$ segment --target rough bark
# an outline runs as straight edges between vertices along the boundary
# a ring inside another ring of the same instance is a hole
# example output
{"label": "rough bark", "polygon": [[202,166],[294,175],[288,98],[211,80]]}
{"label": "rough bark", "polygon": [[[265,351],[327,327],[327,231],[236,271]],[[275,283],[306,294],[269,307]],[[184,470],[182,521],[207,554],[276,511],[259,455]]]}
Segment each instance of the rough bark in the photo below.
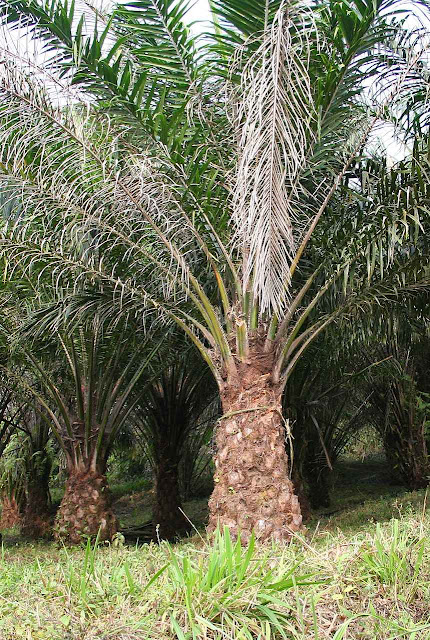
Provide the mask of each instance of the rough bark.
{"label": "rough bark", "polygon": [[50,503],[49,488],[43,478],[34,478],[27,488],[27,502],[24,511],[21,526],[21,532],[24,537],[28,539],[36,539],[51,536],[52,530],[53,518],[51,512]]}
{"label": "rough bark", "polygon": [[22,520],[22,510],[23,506],[13,493],[11,495],[7,494],[3,494],[1,497],[1,506],[2,506],[0,522],[0,530],[7,529],[20,525]]}
{"label": "rough bark", "polygon": [[299,502],[288,474],[288,461],[285,445],[285,432],[281,410],[281,389],[271,384],[271,361],[260,352],[246,364],[241,363],[236,383],[226,383],[221,392],[222,405],[224,414],[219,423],[216,436],[217,454],[215,458],[215,487],[209,502],[210,514],[208,531],[213,531],[217,526],[229,528],[234,537],[240,531],[243,540],[248,540],[253,530],[258,538],[264,541],[272,538],[279,541],[290,540],[292,533],[300,530],[302,519]]}
{"label": "rough bark", "polygon": [[172,539],[176,536],[184,534],[190,530],[190,524],[184,516],[181,510],[182,505],[179,488],[178,467],[178,462],[175,458],[168,455],[164,455],[159,460],[156,466],[155,473],[155,500],[153,508],[154,537],[162,539]]}
{"label": "rough bark", "polygon": [[117,519],[112,510],[112,497],[104,474],[96,471],[75,469],[69,471],[69,477],[66,483],[65,492],[58,511],[54,528],[54,537],[61,540],[67,544],[80,544],[85,537],[95,538],[98,534],[101,541],[112,539],[118,529]]}

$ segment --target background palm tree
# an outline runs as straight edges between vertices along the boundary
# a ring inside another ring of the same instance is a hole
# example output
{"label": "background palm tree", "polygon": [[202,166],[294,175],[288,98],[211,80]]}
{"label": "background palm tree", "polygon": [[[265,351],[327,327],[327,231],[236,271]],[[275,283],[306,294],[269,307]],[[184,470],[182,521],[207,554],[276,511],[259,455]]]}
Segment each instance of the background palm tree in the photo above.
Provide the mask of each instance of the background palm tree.
{"label": "background palm tree", "polygon": [[190,521],[184,516],[180,492],[180,466],[183,458],[188,437],[198,429],[201,416],[215,400],[217,389],[208,367],[200,358],[196,358],[195,350],[188,347],[181,341],[177,341],[176,346],[178,353],[167,367],[158,366],[158,375],[154,375],[152,383],[146,385],[134,412],[134,430],[138,440],[150,462],[154,472],[155,488],[155,502],[153,508],[153,524],[155,528],[154,534],[162,538],[171,538],[190,529]]}
{"label": "background palm tree", "polygon": [[20,440],[15,433],[10,439],[7,446],[4,448],[0,462],[0,483],[1,509],[0,530],[21,526],[23,515],[26,505],[26,495],[25,490],[26,486],[24,465],[20,464],[19,451]]}
{"label": "background palm tree", "polygon": [[367,357],[372,357],[375,352],[389,358],[384,367],[369,373],[367,383],[368,400],[370,419],[381,437],[389,464],[392,480],[413,490],[428,486],[430,478],[430,471],[428,455],[428,417],[429,407],[428,400],[429,388],[428,367],[429,345],[427,336],[414,343],[413,339],[392,335],[386,340],[385,344],[375,346],[373,352],[367,353]]}
{"label": "background palm tree", "polygon": [[[350,371],[351,367],[357,367],[359,361],[354,356],[354,352],[345,349],[345,342],[349,339],[338,330],[332,332],[328,340],[320,340],[309,349],[288,380],[284,394],[284,411],[291,424],[293,455],[293,476],[296,486],[302,486],[302,492],[299,496],[301,503],[305,492],[312,508],[328,507],[330,503],[330,491],[334,467],[339,457],[354,437],[365,425],[364,416],[368,408],[366,396],[361,396],[360,378],[379,364],[376,360],[360,371]],[[358,394],[355,389],[358,385],[360,389],[360,402],[355,402]]]}
{"label": "background palm tree", "polygon": [[[300,508],[289,475],[281,401],[286,382],[309,345],[334,321],[357,315],[373,304],[391,303],[429,284],[427,242],[414,239],[427,227],[428,209],[425,204],[427,155],[418,143],[404,179],[400,171],[394,179],[385,168],[357,184],[356,164],[376,123],[384,117],[402,126],[406,103],[425,86],[426,60],[416,35],[409,39],[394,3],[365,1],[312,4],[216,0],[212,5],[216,28],[206,44],[191,34],[185,23],[186,3],[163,0],[143,0],[114,7],[109,15],[99,14],[93,28],[69,6],[57,0],[12,0],[3,4],[4,22],[25,27],[57,54],[46,71],[32,78],[18,60],[6,52],[0,82],[0,157],[4,189],[20,199],[3,231],[4,254],[15,274],[30,278],[35,271],[51,274],[55,296],[62,298],[61,311],[69,317],[95,310],[112,321],[154,313],[180,326],[205,359],[219,387],[223,412],[217,432],[215,487],[210,503],[210,531],[221,523],[247,539],[253,530],[260,538],[288,539],[301,525]],[[64,98],[73,85],[92,97],[88,105],[80,104],[76,93],[68,104]],[[54,83],[63,95],[60,107],[47,96]],[[416,190],[407,181],[420,174]]]}
{"label": "background palm tree", "polygon": [[0,394],[0,463],[1,467],[0,498],[2,510],[0,524],[0,529],[7,528],[20,524],[25,504],[25,488],[24,475],[21,468],[17,468],[14,459],[14,453],[16,446],[16,434],[21,422],[22,415],[25,410],[25,404],[14,394],[10,380],[4,373],[1,377],[2,383]]}
{"label": "background palm tree", "polygon": [[51,498],[49,484],[54,454],[51,437],[50,421],[45,412],[36,404],[35,408],[28,408],[22,417],[19,427],[21,438],[19,456],[24,466],[25,478],[26,500],[21,525],[22,534],[27,538],[34,539],[51,535],[53,518]]}
{"label": "background palm tree", "polygon": [[116,437],[133,410],[138,399],[132,395],[156,347],[143,352],[144,341],[132,354],[120,333],[115,340],[97,323],[78,329],[66,335],[57,332],[54,353],[40,349],[37,355],[25,350],[28,363],[39,383],[39,390],[34,384],[26,386],[50,420],[52,432],[57,441],[66,460],[67,478],[65,490],[56,519],[54,533],[56,537],[72,543],[80,543],[82,535],[93,536],[99,534],[100,539],[112,539],[117,530],[117,520],[111,508],[111,496],[106,477],[107,460]]}

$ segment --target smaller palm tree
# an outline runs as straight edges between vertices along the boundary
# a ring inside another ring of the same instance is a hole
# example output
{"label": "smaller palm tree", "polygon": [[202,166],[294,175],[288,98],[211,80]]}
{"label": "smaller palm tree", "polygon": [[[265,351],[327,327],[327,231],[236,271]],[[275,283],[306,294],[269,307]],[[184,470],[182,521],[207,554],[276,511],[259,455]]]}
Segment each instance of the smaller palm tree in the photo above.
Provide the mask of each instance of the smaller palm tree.
{"label": "smaller palm tree", "polygon": [[25,485],[23,475],[14,462],[16,444],[14,436],[18,427],[23,409],[22,404],[16,402],[15,396],[11,389],[10,382],[6,377],[2,375],[2,387],[0,393],[0,469],[0,498],[2,510],[0,522],[0,530],[14,526],[20,523],[25,503]]}
{"label": "smaller palm tree", "polygon": [[427,445],[427,418],[429,411],[428,395],[430,391],[428,372],[428,362],[429,348],[428,339],[422,340],[417,344],[401,345],[395,337],[377,348],[377,352],[385,354],[389,359],[384,368],[369,376],[367,389],[370,418],[382,439],[393,481],[401,484],[412,490],[420,489],[428,486],[430,478],[430,468]]}
{"label": "smaller palm tree", "polygon": [[216,424],[221,414],[219,398],[216,398],[199,417],[192,430],[188,435],[184,445],[182,458],[179,471],[181,494],[186,501],[194,496],[200,496],[209,494],[209,490],[213,490],[213,466],[212,462],[213,452],[213,441]]}
{"label": "smaller palm tree", "polygon": [[117,531],[118,523],[112,509],[112,501],[106,477],[107,460],[116,436],[135,408],[137,398],[132,395],[153,353],[144,350],[146,343],[137,348],[130,354],[124,337],[104,333],[99,323],[95,322],[91,327],[81,327],[72,334],[56,333],[56,353],[57,371],[53,372],[52,359],[26,352],[27,359],[38,379],[41,392],[32,387],[32,392],[51,420],[51,429],[65,457],[68,476],[64,495],[55,521],[54,536],[70,543],[79,543],[83,536],[94,536],[98,534],[101,540],[111,540]]}
{"label": "smaller palm tree", "polygon": [[25,538],[36,539],[50,535],[52,527],[52,508],[49,483],[54,453],[51,438],[50,422],[45,412],[36,404],[35,408],[30,408],[22,417],[20,425],[21,442],[20,449],[20,456],[23,462],[25,472],[26,488],[26,501],[21,524],[21,531]]}
{"label": "smaller palm tree", "polygon": [[168,367],[164,369],[146,389],[137,405],[135,415],[135,433],[149,460],[154,471],[155,481],[155,499],[153,511],[154,534],[162,538],[171,538],[189,530],[191,524],[183,514],[179,482],[179,470],[185,450],[187,439],[199,425],[199,418],[217,396],[216,383],[208,367],[196,356],[195,352],[182,343],[183,350]]}
{"label": "smaller palm tree", "polygon": [[2,509],[0,523],[0,530],[7,529],[17,526],[21,526],[24,511],[26,503],[25,482],[25,471],[20,459],[20,440],[17,434],[13,434],[3,452],[2,458],[0,460],[0,485],[1,505]]}

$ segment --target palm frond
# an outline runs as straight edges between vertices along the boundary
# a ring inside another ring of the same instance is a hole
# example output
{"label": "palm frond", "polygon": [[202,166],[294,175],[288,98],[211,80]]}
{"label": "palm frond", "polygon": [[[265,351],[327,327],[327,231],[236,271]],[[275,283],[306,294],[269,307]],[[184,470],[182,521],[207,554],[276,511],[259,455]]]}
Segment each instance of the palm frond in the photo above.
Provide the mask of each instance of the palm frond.
{"label": "palm frond", "polygon": [[243,276],[245,289],[252,283],[252,289],[263,313],[268,309],[279,311],[286,286],[289,282],[290,267],[295,253],[296,234],[304,223],[297,204],[300,199],[298,180],[312,135],[312,121],[316,118],[308,68],[311,32],[297,27],[296,23],[302,16],[291,17],[290,12],[281,7],[260,48],[245,66],[235,115],[238,128],[239,144],[239,161],[233,191],[232,208],[237,241],[244,257]]}

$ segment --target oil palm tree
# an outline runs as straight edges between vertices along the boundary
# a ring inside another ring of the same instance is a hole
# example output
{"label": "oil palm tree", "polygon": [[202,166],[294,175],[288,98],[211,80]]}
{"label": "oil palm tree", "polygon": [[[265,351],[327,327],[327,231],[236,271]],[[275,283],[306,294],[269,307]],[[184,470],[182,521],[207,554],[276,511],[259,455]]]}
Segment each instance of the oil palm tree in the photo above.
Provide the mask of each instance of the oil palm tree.
{"label": "oil palm tree", "polygon": [[25,385],[50,421],[51,430],[66,460],[67,476],[65,491],[55,521],[54,536],[70,543],[80,543],[83,536],[98,536],[103,540],[111,540],[117,531],[117,520],[112,510],[111,496],[106,477],[106,468],[108,457],[117,434],[129,417],[138,399],[132,395],[154,351],[153,347],[145,352],[140,345],[131,354],[120,334],[115,341],[97,322],[89,327],[79,327],[75,332],[57,333],[54,353],[50,350],[25,350],[24,354],[38,384]]}
{"label": "oil palm tree", "polygon": [[27,539],[35,539],[50,536],[52,531],[53,516],[49,483],[54,454],[52,446],[50,420],[42,409],[35,404],[35,408],[29,407],[22,417],[19,427],[19,433],[21,437],[20,450],[20,459],[24,465],[26,498],[21,525],[21,532]]}
{"label": "oil palm tree", "polygon": [[26,538],[35,539],[50,535],[52,528],[52,514],[50,506],[49,481],[51,466],[51,456],[49,450],[49,424],[35,416],[33,410],[27,405],[21,413],[20,418],[3,452],[0,462],[0,481],[2,500],[2,515],[0,528],[9,528],[13,526],[20,526],[23,534]]}
{"label": "oil palm tree", "polygon": [[0,392],[0,459],[1,467],[0,498],[2,510],[0,524],[0,529],[7,528],[20,524],[25,504],[25,485],[23,481],[24,475],[15,466],[13,452],[15,448],[15,436],[21,422],[22,415],[25,409],[25,403],[20,402],[16,397],[9,379],[3,373],[2,377],[2,388]]}
{"label": "oil palm tree", "polygon": [[[21,201],[10,213],[2,235],[10,273],[34,279],[34,273],[49,273],[66,316],[94,310],[111,320],[153,313],[180,326],[205,359],[219,387],[223,413],[216,433],[215,488],[210,501],[210,531],[220,524],[248,538],[253,530],[260,538],[288,539],[301,525],[300,507],[289,477],[281,399],[287,380],[308,346],[335,320],[363,312],[369,305],[390,303],[428,284],[428,247],[411,240],[427,223],[424,177],[429,166],[424,152],[400,177],[384,170],[370,181],[357,179],[356,164],[376,123],[385,117],[401,125],[405,101],[424,87],[426,63],[418,39],[408,38],[393,2],[366,0],[295,3],[228,0],[213,0],[214,30],[206,40],[192,35],[186,24],[186,2],[166,0],[140,0],[115,6],[107,14],[96,10],[92,22],[64,0],[5,0],[1,7],[5,25],[25,27],[43,43],[51,59],[42,69],[5,51],[0,80],[0,162],[3,188]],[[419,173],[421,181],[412,189],[411,182]],[[62,100],[49,96],[57,88]],[[82,94],[90,96],[89,103],[80,102]]]}
{"label": "oil palm tree", "polygon": [[374,350],[366,355],[371,357],[375,351],[389,359],[382,369],[373,371],[368,377],[366,387],[369,420],[381,437],[393,481],[412,490],[420,489],[428,486],[430,479],[430,467],[428,453],[428,422],[427,417],[429,409],[428,400],[430,389],[428,373],[429,344],[427,336],[423,336],[415,344],[412,335],[406,340],[402,337],[391,335],[384,344],[375,345]]}
{"label": "oil palm tree", "polygon": [[1,506],[0,530],[21,526],[24,511],[26,506],[25,479],[25,471],[22,464],[18,463],[19,455],[19,448],[20,440],[16,433],[11,436],[7,445],[4,449],[0,461],[0,484]]}
{"label": "oil palm tree", "polygon": [[346,330],[351,333],[350,327],[333,327],[331,332],[315,343],[305,354],[289,379],[284,392],[284,411],[292,426],[293,466],[293,477],[297,479],[297,483],[304,482],[311,508],[329,507],[330,503],[330,478],[339,456],[350,442],[365,425],[368,409],[368,399],[363,390],[363,379],[370,375],[380,362],[371,360],[365,364],[357,356],[358,349],[363,347],[363,337],[358,334],[354,348],[346,349],[346,343],[351,338],[342,334]]}
{"label": "oil palm tree", "polygon": [[153,513],[154,534],[161,538],[171,538],[190,529],[190,522],[184,515],[180,496],[179,471],[188,437],[198,427],[200,416],[214,401],[216,394],[216,386],[207,365],[196,357],[194,351],[179,342],[177,346],[182,347],[182,353],[177,354],[167,368],[157,367],[158,375],[153,376],[153,382],[146,385],[134,413],[133,427],[137,440],[143,448],[154,470],[155,486],[155,498]]}
{"label": "oil palm tree", "polygon": [[208,495],[213,487],[213,468],[212,464],[213,444],[213,438],[218,420],[221,415],[219,397],[216,397],[207,407],[202,413],[193,428],[188,435],[184,444],[183,453],[179,469],[179,482],[181,494],[185,500],[189,500],[193,497]]}

